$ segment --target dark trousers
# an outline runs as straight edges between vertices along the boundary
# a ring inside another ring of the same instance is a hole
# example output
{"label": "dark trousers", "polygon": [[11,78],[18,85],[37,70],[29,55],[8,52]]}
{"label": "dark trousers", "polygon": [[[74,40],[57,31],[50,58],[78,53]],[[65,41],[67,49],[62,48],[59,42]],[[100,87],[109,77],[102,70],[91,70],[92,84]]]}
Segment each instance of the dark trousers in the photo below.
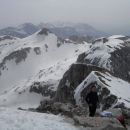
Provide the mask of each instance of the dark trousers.
{"label": "dark trousers", "polygon": [[90,117],[94,117],[96,110],[97,106],[95,105],[91,105],[93,106],[89,106],[89,115]]}

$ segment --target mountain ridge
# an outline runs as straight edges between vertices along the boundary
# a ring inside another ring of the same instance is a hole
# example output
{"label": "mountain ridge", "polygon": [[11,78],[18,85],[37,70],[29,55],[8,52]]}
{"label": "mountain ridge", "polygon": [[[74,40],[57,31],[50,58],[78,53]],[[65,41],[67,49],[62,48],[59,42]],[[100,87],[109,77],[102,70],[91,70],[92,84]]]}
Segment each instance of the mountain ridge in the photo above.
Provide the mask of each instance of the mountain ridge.
{"label": "mountain ridge", "polygon": [[[22,39],[18,39],[8,40],[1,41],[0,51],[1,51],[0,60],[1,58],[0,65],[0,70],[1,74],[0,76],[0,80],[2,87],[0,88],[1,92],[0,101],[1,99],[1,106],[2,104],[6,105],[11,104],[13,105],[16,104],[20,105],[21,100],[23,99],[23,103],[29,103],[29,101],[32,106],[33,98],[33,94],[36,99],[34,101],[34,106],[36,102],[36,104],[40,104],[40,102],[44,96],[45,95],[38,94],[33,92],[31,88],[34,82],[44,82],[50,84],[52,84],[51,89],[53,85],[55,91],[57,86],[54,84],[58,84],[60,79],[61,78],[63,74],[73,62],[75,62],[79,54],[86,50],[89,46],[87,43],[81,44],[69,43],[65,43],[59,40],[56,35],[45,29],[43,29],[28,37]],[[25,101],[26,97],[29,100]],[[46,96],[45,98],[49,98],[49,96]],[[13,98],[9,98],[10,95]],[[19,98],[16,97],[19,96]],[[45,87],[46,89],[46,84]]]}
{"label": "mountain ridge", "polygon": [[95,38],[103,36],[107,36],[110,35],[101,31],[99,31],[93,27],[87,24],[83,23],[76,23],[78,24],[74,23],[41,23],[37,25],[35,25],[31,23],[25,23],[23,24],[22,24],[16,27],[9,27],[1,29],[0,30],[0,35],[9,35],[14,36],[20,38],[24,38],[30,35],[31,35],[36,32],[40,29],[44,28],[48,28],[50,30],[60,38],[64,39],[69,38],[76,36],[81,38],[83,37],[90,38],[91,41],[93,37],[94,38]]}

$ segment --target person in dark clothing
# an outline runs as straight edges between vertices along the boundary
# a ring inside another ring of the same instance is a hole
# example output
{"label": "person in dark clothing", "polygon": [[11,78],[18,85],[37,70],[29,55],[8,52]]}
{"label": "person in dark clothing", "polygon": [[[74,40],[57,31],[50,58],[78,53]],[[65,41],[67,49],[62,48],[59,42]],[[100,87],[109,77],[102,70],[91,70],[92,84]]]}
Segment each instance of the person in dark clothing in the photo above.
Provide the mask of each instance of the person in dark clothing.
{"label": "person in dark clothing", "polygon": [[91,89],[90,93],[88,93],[88,95],[86,97],[86,102],[88,103],[89,107],[89,115],[90,117],[94,117],[96,111],[97,105],[99,101],[96,89],[96,86],[92,86]]}

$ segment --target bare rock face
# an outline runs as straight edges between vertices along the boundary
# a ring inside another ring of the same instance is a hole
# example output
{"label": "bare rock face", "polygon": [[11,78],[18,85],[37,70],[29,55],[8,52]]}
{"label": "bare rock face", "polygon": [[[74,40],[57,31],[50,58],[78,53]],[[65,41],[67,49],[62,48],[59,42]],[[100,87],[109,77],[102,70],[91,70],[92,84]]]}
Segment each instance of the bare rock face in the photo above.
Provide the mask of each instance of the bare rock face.
{"label": "bare rock face", "polygon": [[112,61],[111,63],[113,70],[113,74],[117,77],[121,78],[129,82],[130,82],[130,43],[126,43],[124,47],[121,49],[117,50],[112,53],[111,52],[111,56],[110,60]]}
{"label": "bare rock face", "polygon": [[35,46],[34,51],[36,54],[36,55],[40,55],[41,54],[41,50],[40,47],[36,47]]}
{"label": "bare rock face", "polygon": [[70,68],[64,75],[62,79],[59,84],[57,92],[56,91],[55,101],[62,102],[68,102],[74,104],[75,104],[74,95],[74,91],[79,84],[92,72],[90,71],[98,71],[105,72],[105,69],[104,69],[94,66],[82,64],[73,64]]}
{"label": "bare rock face", "polygon": [[55,84],[50,83],[46,82],[34,82],[30,87],[30,92],[34,92],[42,95],[43,96],[47,97],[54,98],[56,92],[52,89]]}
{"label": "bare rock face", "polygon": [[50,34],[50,30],[46,28],[45,28],[41,29],[41,31],[37,34],[40,35],[48,35],[49,32]]}
{"label": "bare rock face", "polygon": [[6,67],[6,62],[14,59],[16,64],[21,63],[19,62],[25,61],[28,55],[28,53],[30,53],[31,48],[29,47],[27,48],[26,48],[19,50],[13,52],[7,56],[3,59],[2,63],[0,63],[0,75],[3,73],[1,71],[5,69],[9,69],[7,68]]}
{"label": "bare rock face", "polygon": [[55,115],[60,114],[61,114],[68,117],[73,118],[75,116],[82,116],[86,115],[87,117],[88,113],[88,109],[85,108],[87,107],[82,107],[71,105],[73,104],[67,103],[55,102],[52,100],[45,100],[41,102],[41,104],[37,109],[37,111],[42,112],[47,112],[55,114]]}
{"label": "bare rock face", "polygon": [[73,35],[68,38],[74,42],[79,43],[83,43],[85,41],[89,43],[91,43],[94,38],[91,36],[83,36]]}
{"label": "bare rock face", "polygon": [[105,43],[109,41],[108,40],[107,38],[100,38],[92,42],[94,44],[97,42],[101,42]]}
{"label": "bare rock face", "polygon": [[103,106],[102,110],[105,110],[110,108],[114,103],[114,101],[115,103],[117,99],[116,95],[110,95],[106,97],[107,98],[102,99],[101,104],[102,102]]}
{"label": "bare rock face", "polygon": [[91,128],[91,130],[125,130],[125,128],[119,123],[117,119],[111,118],[94,117],[80,117],[82,116],[78,117],[80,116],[76,116],[75,115],[74,120],[77,124],[82,125],[82,126]]}
{"label": "bare rock face", "polygon": [[123,109],[123,113],[126,117],[126,118],[130,119],[130,109]]}

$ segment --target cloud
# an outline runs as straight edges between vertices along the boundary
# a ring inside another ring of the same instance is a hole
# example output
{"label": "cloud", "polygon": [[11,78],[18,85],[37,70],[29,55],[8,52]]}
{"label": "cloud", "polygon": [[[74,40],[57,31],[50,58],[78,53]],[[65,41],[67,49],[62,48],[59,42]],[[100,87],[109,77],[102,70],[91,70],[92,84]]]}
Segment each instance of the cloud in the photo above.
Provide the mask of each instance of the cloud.
{"label": "cloud", "polygon": [[0,27],[2,27],[10,25],[15,25],[26,22],[38,23],[43,22],[52,21],[63,21],[78,22],[82,22],[90,24],[95,27],[101,30],[112,32],[116,31],[117,30],[121,32],[123,30],[128,31],[129,24],[130,18],[129,11],[130,13],[130,0],[0,0],[0,19],[1,17]]}

